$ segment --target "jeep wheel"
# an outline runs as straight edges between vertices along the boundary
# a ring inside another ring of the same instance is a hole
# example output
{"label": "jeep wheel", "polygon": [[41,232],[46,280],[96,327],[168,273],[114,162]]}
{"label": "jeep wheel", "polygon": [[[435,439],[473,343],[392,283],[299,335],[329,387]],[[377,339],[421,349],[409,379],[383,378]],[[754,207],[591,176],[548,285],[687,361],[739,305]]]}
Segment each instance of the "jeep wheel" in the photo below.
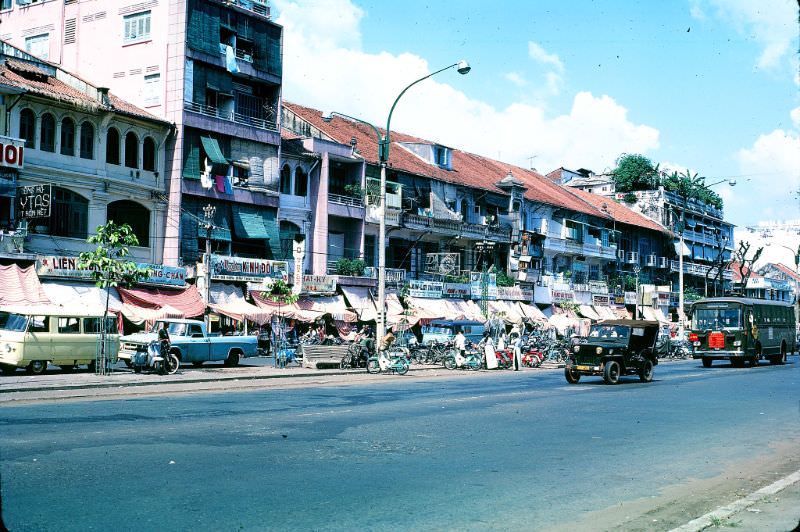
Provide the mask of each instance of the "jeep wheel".
{"label": "jeep wheel", "polygon": [[708,368],[712,367],[713,359],[707,357],[703,357],[702,359],[702,363],[703,367]]}
{"label": "jeep wheel", "polygon": [[570,368],[565,368],[565,377],[567,382],[571,384],[577,384],[581,378],[581,374],[577,370],[573,370]]}
{"label": "jeep wheel", "polygon": [[616,384],[619,382],[620,370],[620,366],[618,362],[612,360],[607,362],[604,369],[604,381],[608,384]]}
{"label": "jeep wheel", "polygon": [[638,372],[639,377],[642,382],[651,382],[653,378],[653,363],[649,360],[645,360]]}

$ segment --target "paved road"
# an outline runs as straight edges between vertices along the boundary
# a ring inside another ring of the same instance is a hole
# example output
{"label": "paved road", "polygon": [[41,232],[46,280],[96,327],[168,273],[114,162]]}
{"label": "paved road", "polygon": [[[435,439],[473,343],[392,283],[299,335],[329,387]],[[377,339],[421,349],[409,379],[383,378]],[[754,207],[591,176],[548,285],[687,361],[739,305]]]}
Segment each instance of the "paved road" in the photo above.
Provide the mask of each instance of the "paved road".
{"label": "paved road", "polygon": [[795,356],[788,366],[733,369],[721,366],[706,370],[693,361],[657,366],[656,382],[642,385],[635,377],[614,388],[586,378],[577,386],[566,385],[560,372],[484,372],[455,379],[389,377],[367,384],[80,402],[3,406],[0,412],[0,452],[4,519],[11,530],[61,530],[450,529],[602,529],[620,525],[630,530],[670,529],[800,468],[800,364]]}

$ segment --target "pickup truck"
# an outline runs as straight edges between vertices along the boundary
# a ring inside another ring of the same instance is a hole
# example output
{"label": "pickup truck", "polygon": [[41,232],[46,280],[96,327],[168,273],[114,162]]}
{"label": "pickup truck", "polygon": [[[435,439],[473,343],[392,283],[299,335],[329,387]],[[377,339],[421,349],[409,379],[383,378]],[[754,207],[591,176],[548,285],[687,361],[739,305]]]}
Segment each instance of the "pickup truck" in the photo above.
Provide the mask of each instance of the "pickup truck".
{"label": "pickup truck", "polygon": [[208,361],[224,361],[224,365],[230,367],[238,365],[241,358],[257,356],[257,336],[221,336],[208,333],[204,322],[196,320],[176,319],[158,320],[149,332],[142,332],[120,337],[120,349],[118,357],[129,365],[132,356],[138,351],[146,350],[150,343],[157,340],[157,332],[166,324],[170,336],[171,350],[183,363],[191,363],[197,367]]}

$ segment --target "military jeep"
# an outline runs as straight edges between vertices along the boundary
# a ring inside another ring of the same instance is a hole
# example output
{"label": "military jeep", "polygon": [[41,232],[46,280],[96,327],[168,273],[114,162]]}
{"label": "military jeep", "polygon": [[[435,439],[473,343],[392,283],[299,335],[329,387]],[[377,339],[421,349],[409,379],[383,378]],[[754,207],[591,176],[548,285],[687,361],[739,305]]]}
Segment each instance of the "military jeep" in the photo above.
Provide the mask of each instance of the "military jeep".
{"label": "military jeep", "polygon": [[608,320],[591,326],[588,337],[582,338],[573,347],[565,367],[565,379],[572,384],[578,383],[582,375],[602,376],[606,384],[617,384],[621,375],[638,375],[642,382],[652,382],[654,366],[658,364],[657,354],[655,349],[659,331],[659,323],[655,321],[633,320]]}

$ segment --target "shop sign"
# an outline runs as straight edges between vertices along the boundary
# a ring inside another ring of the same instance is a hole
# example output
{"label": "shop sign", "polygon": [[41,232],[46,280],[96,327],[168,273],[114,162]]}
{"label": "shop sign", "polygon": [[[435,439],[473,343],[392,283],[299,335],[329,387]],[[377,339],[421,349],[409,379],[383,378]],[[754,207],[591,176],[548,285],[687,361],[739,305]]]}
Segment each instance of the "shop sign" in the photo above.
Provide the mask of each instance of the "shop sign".
{"label": "shop sign", "polygon": [[302,275],[302,292],[309,293],[332,293],[336,292],[337,280],[336,276],[325,275]]}
{"label": "shop sign", "polygon": [[288,262],[238,257],[211,255],[211,280],[243,281],[260,282],[266,278],[283,280],[288,283]]}
{"label": "shop sign", "polygon": [[[64,278],[82,280],[92,280],[92,270],[79,267],[79,258],[67,256],[39,256],[36,260],[37,276],[47,278]],[[145,268],[149,270],[149,276],[143,279],[139,284],[144,284],[181,287],[186,285],[186,268],[144,263],[137,263],[138,268]]]}
{"label": "shop sign", "polygon": [[592,294],[592,304],[599,306],[609,306],[610,302],[610,296],[606,294]]}
{"label": "shop sign", "polygon": [[496,287],[497,299],[505,300],[522,301],[531,302],[533,299],[533,291],[529,289],[523,289],[518,286],[511,287]]}
{"label": "shop sign", "polygon": [[4,136],[0,136],[0,166],[19,169],[23,169],[24,165],[24,140]]}
{"label": "shop sign", "polygon": [[668,292],[659,292],[658,291],[657,296],[658,305],[668,306],[669,305],[670,297],[670,293]]}
{"label": "shop sign", "polygon": [[636,305],[637,303],[636,292],[632,292],[626,291],[624,294],[624,304],[629,305]]}
{"label": "shop sign", "polygon": [[575,298],[575,293],[571,290],[553,290],[551,299],[553,303],[568,302],[574,302]]}
{"label": "shop sign", "polygon": [[[395,284],[393,285],[402,284],[405,280],[407,271],[403,269],[385,268],[385,280],[387,284]],[[366,267],[364,271],[364,276],[377,279],[378,275],[378,269],[374,267]]]}
{"label": "shop sign", "polygon": [[[472,299],[482,299],[483,295],[483,281],[484,275],[480,272],[470,272],[470,287]],[[487,300],[493,300],[497,299],[497,295],[496,274],[492,273],[493,274],[485,274],[486,281],[487,295]]]}
{"label": "shop sign", "polygon": [[438,299],[442,297],[443,283],[439,282],[418,280],[408,280],[408,294],[410,297],[427,298],[433,298]]}
{"label": "shop sign", "polygon": [[444,283],[442,295],[447,298],[466,298],[470,297],[471,292],[469,283]]}
{"label": "shop sign", "polygon": [[17,187],[17,209],[18,217],[23,219],[44,218],[51,216],[51,208],[52,188],[51,184],[34,185]]}
{"label": "shop sign", "polygon": [[619,296],[614,296],[614,301],[615,305],[624,305],[625,303],[625,298],[626,297],[622,296],[617,295]]}

